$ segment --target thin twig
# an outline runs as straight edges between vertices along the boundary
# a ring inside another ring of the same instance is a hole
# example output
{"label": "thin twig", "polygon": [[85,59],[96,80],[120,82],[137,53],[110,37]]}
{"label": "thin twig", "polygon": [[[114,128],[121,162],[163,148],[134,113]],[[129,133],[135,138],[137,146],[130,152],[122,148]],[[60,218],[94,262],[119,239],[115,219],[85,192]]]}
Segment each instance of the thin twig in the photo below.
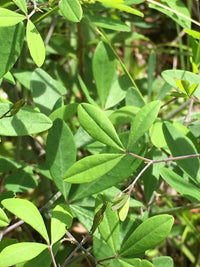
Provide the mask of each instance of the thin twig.
{"label": "thin twig", "polygon": [[191,98],[188,111],[185,121],[184,125],[187,127],[190,121],[191,114],[194,102],[194,98]]}
{"label": "thin twig", "polygon": [[52,245],[49,245],[49,249],[51,257],[53,264],[54,267],[58,267],[57,266],[53,252],[52,247]]}
{"label": "thin twig", "polygon": [[12,225],[6,228],[6,229],[1,232],[0,237],[0,241],[1,241],[4,235],[13,230],[24,223],[24,222],[25,221],[21,220]]}
{"label": "thin twig", "polygon": [[56,15],[50,27],[45,40],[44,42],[45,46],[47,45],[52,35],[57,22],[57,17],[58,19],[57,15]]}

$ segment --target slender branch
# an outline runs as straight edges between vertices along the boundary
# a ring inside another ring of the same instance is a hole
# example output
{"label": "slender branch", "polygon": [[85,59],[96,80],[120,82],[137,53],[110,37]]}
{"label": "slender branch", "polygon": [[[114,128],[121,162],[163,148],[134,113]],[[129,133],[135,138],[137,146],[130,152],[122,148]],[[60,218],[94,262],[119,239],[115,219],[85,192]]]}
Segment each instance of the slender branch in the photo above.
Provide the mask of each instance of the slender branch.
{"label": "slender branch", "polygon": [[186,210],[188,210],[200,208],[200,203],[196,204],[195,204],[187,206],[182,206],[169,209],[161,210],[162,211],[153,212],[152,215],[165,214],[171,213],[178,212]]}
{"label": "slender branch", "polygon": [[131,152],[127,152],[127,154],[134,157],[142,160],[146,162],[150,162],[151,160],[152,159],[148,159],[144,157],[138,155]]}
{"label": "slender branch", "polygon": [[6,229],[1,232],[0,237],[0,241],[1,241],[4,235],[16,228],[24,223],[24,222],[25,221],[21,220],[12,225],[6,228]]}
{"label": "slender branch", "polygon": [[52,35],[57,22],[57,15],[56,15],[50,27],[45,40],[44,42],[45,46],[47,45]]}
{"label": "slender branch", "polygon": [[144,172],[153,164],[153,161],[149,161],[148,163],[141,171],[137,176],[133,182],[128,188],[129,188],[129,190],[128,194],[130,195],[136,183]]}
{"label": "slender branch", "polygon": [[51,257],[53,264],[54,267],[58,267],[57,266],[53,252],[52,247],[52,245],[49,245],[49,249]]}
{"label": "slender branch", "polygon": [[170,113],[165,117],[163,118],[165,119],[169,119],[176,115],[178,113],[186,107],[190,102],[190,100],[188,100],[182,104],[176,109]]}
{"label": "slender branch", "polygon": [[61,266],[61,267],[65,267],[72,257],[73,257],[77,250],[81,248],[87,240],[90,235],[90,232],[87,233],[87,234],[77,246],[70,254],[65,261]]}
{"label": "slender branch", "polygon": [[193,106],[194,102],[194,98],[191,98],[188,111],[185,121],[185,123],[184,123],[186,127],[187,127],[190,121],[190,118]]}
{"label": "slender branch", "polygon": [[152,0],[145,0],[148,2],[154,4],[163,8],[176,14],[186,19],[199,26],[200,26],[200,23],[195,20],[188,17],[182,13],[179,12],[174,10],[169,7],[162,4],[156,1]]}

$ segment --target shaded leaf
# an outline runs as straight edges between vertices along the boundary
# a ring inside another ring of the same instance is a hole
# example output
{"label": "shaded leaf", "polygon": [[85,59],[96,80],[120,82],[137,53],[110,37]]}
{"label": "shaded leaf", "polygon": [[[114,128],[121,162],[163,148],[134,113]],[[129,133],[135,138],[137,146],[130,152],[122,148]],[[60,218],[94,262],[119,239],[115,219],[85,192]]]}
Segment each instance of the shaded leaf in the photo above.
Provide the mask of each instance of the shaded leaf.
{"label": "shaded leaf", "polygon": [[46,149],[46,158],[47,166],[49,169],[54,182],[58,188],[66,199],[70,186],[70,185],[63,182],[63,177],[67,170],[75,163],[76,159],[76,147],[73,135],[69,127],[60,119],[56,119],[53,124],[53,126],[50,130],[47,138]]}
{"label": "shaded leaf", "polygon": [[160,101],[153,101],[147,104],[139,110],[134,119],[132,123],[130,132],[129,137],[127,148],[129,151],[130,146],[137,141],[140,137],[146,133],[146,132],[150,127],[153,123],[157,116],[160,108]]}
{"label": "shaded leaf", "polygon": [[[13,26],[7,27],[0,27],[0,59],[1,57],[0,64],[0,78],[2,78],[13,66],[17,60],[21,52],[22,47],[24,42],[24,38],[25,32],[23,23],[19,23],[19,24]],[[0,23],[5,20],[0,18]]]}
{"label": "shaded leaf", "polygon": [[113,52],[109,46],[103,42],[100,42],[97,47],[94,54],[92,64],[92,68],[95,81],[99,98],[101,102],[102,107],[104,107],[106,102],[107,97],[110,90],[113,79],[115,72],[115,64],[116,66],[115,57],[113,53]]}
{"label": "shaded leaf", "polygon": [[[170,123],[166,121],[163,125],[164,137],[165,135],[166,142],[173,157],[195,154],[197,154],[198,153],[192,141],[176,128]],[[176,161],[177,165],[183,170],[196,182],[196,181],[200,182],[200,162],[199,158],[189,158],[185,159]]]}
{"label": "shaded leaf", "polygon": [[31,92],[33,99],[33,100],[36,105],[44,114],[49,115],[52,111],[56,103],[61,96],[66,93],[66,89],[59,83],[51,77],[48,73],[41,69],[37,68],[32,74],[31,79]]}
{"label": "shaded leaf", "polygon": [[[24,106],[26,107],[21,108],[17,114],[11,117],[6,117],[1,119],[0,122],[0,135],[11,136],[20,136],[29,135],[45,131],[51,127],[52,123],[50,119],[43,114],[39,112],[34,110],[33,107],[29,106]],[[11,107],[7,104],[0,104],[0,114],[3,114],[7,112],[10,108]]]}
{"label": "shaded leaf", "polygon": [[160,172],[161,175],[166,182],[177,191],[193,202],[200,202],[200,195],[199,193],[200,189],[196,186],[190,182],[186,180],[182,177],[177,174],[170,169],[164,168],[162,168]]}

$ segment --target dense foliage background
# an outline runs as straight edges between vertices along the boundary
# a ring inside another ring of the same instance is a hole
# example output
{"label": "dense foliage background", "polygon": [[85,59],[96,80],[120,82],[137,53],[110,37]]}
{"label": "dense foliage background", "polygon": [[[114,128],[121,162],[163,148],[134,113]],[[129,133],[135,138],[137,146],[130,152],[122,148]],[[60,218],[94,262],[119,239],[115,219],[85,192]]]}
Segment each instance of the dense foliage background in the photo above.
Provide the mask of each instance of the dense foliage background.
{"label": "dense foliage background", "polygon": [[200,186],[200,162],[199,158],[200,124],[199,102],[200,96],[200,36],[199,32],[200,20],[199,1],[195,0],[146,0],[59,0],[30,0],[0,0],[0,170],[1,176],[0,199],[1,203],[0,210],[0,266],[45,266],[81,266],[146,267],[200,266],[200,234],[199,230]]}

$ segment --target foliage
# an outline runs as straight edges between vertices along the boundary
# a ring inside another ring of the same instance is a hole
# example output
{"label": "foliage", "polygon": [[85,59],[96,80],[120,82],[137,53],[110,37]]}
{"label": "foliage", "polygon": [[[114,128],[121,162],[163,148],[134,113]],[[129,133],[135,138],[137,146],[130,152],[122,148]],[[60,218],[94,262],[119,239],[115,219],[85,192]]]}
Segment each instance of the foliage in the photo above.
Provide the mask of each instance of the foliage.
{"label": "foliage", "polygon": [[[1,228],[0,259],[0,267],[16,265],[20,267],[46,266],[115,266],[119,267],[200,266],[199,248],[200,238],[198,227],[199,214],[200,164],[199,139],[200,115],[198,105],[200,97],[200,79],[199,75],[200,57],[200,42],[198,14],[194,12],[197,1],[111,0],[51,0],[47,2],[43,0],[3,0],[0,4],[0,133],[1,137],[0,154],[1,189],[0,224]],[[80,231],[84,225],[84,237],[80,240]],[[156,32],[156,38],[147,32]],[[170,61],[165,62],[162,57]]]}

